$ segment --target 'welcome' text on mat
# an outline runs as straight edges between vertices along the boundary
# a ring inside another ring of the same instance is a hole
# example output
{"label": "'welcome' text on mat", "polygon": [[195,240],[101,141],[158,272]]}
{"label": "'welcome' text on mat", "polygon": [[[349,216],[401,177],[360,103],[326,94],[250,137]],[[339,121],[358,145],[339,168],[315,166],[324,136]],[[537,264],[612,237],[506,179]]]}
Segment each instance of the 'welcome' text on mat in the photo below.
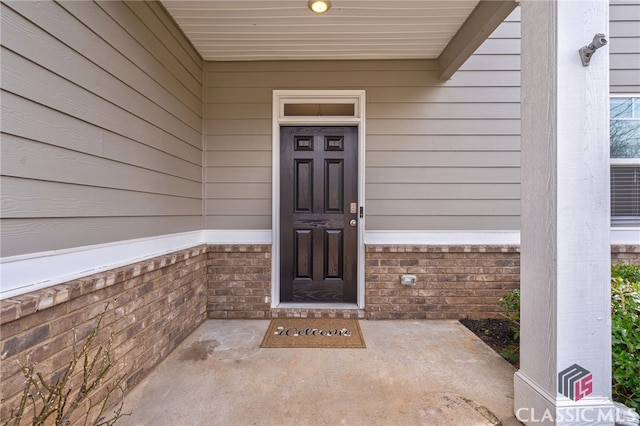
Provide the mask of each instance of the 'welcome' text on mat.
{"label": "'welcome' text on mat", "polygon": [[362,348],[366,347],[357,319],[295,318],[279,318],[272,320],[261,345],[262,348]]}

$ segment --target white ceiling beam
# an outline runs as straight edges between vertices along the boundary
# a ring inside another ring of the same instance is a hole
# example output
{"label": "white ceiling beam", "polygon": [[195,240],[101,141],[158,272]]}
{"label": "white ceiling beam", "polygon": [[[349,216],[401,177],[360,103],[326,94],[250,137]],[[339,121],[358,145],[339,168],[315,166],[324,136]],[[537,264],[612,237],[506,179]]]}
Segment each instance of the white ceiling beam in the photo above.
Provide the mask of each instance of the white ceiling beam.
{"label": "white ceiling beam", "polygon": [[449,79],[516,7],[518,4],[518,0],[494,1],[484,0],[479,2],[462,26],[437,59],[438,65],[438,78],[444,80]]}

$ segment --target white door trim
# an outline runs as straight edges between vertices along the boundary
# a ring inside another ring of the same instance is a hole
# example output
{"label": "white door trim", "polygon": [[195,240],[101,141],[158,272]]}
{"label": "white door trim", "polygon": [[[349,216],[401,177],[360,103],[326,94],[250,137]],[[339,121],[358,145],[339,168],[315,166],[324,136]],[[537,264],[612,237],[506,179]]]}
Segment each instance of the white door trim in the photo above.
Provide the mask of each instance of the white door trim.
{"label": "white door trim", "polygon": [[[272,120],[272,263],[271,286],[271,307],[275,308],[280,306],[280,172],[280,126],[287,125],[353,125],[358,127],[358,206],[364,208],[365,136],[365,113],[366,99],[364,90],[273,90]],[[284,105],[290,103],[345,103],[354,105],[354,116],[284,116]],[[364,294],[365,289],[364,268],[364,217],[358,219],[358,289],[357,308],[364,309]],[[309,307],[321,307],[316,304]],[[295,307],[302,307],[299,303]]]}

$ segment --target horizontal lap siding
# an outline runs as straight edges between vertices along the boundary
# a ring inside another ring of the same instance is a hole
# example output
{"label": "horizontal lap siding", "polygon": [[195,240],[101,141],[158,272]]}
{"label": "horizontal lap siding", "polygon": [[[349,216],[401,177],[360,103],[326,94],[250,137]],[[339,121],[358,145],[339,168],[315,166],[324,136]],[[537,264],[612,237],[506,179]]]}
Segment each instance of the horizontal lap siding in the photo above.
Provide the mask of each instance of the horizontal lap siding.
{"label": "horizontal lap siding", "polygon": [[281,63],[208,63],[206,64],[205,99],[205,212],[207,229],[271,229],[271,100],[272,87],[263,80],[281,72]]}
{"label": "horizontal lap siding", "polygon": [[632,1],[611,0],[610,5],[610,42],[608,46],[610,54],[610,87],[611,93],[634,94],[640,94],[640,2],[636,0]]}
{"label": "horizontal lap siding", "polygon": [[3,2],[2,7],[2,256],[8,256],[202,229],[202,184],[203,62],[159,4],[143,2],[17,2]]}
{"label": "horizontal lap siding", "polygon": [[368,230],[519,229],[519,153],[520,145],[519,96],[519,26],[517,12],[509,21],[504,23],[451,80],[441,81],[436,78],[435,61],[417,60],[385,61],[279,62],[207,62],[206,83],[206,228],[252,228],[271,229],[271,99],[273,89],[365,89],[367,93],[366,211]]}
{"label": "horizontal lap siding", "polygon": [[367,210],[367,225],[368,229],[397,230],[432,230],[519,229],[520,104],[519,18],[517,10],[490,37],[450,80],[440,83],[431,73],[426,87],[415,87],[412,94],[400,87],[369,92],[366,184]]}

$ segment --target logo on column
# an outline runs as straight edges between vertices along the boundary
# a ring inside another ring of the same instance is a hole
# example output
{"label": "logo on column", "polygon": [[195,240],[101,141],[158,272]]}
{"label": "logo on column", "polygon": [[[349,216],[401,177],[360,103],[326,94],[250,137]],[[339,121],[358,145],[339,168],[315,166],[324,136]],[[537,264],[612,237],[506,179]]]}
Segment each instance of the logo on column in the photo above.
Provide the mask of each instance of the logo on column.
{"label": "logo on column", "polygon": [[593,392],[593,377],[591,372],[576,364],[575,364],[558,373],[558,392],[574,401],[578,401]]}

